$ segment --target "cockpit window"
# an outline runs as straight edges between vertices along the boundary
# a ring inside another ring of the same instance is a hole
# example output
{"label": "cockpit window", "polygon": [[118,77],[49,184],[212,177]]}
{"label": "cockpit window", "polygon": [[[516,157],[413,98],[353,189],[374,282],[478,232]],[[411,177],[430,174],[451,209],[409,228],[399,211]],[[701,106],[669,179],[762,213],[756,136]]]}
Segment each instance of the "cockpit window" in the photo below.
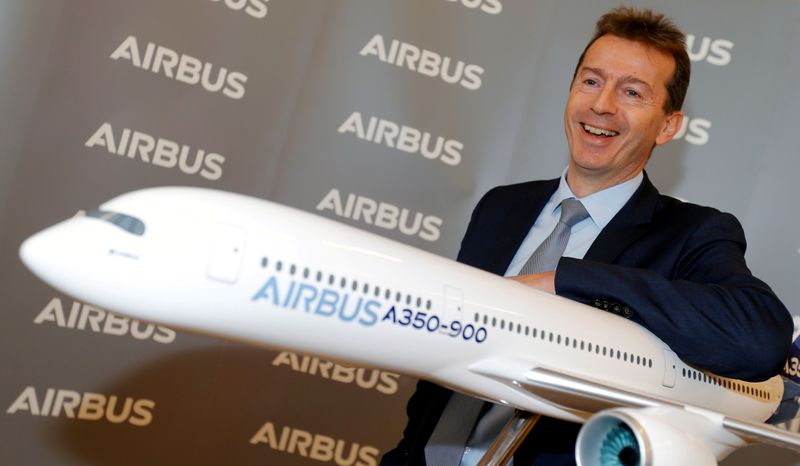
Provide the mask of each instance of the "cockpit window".
{"label": "cockpit window", "polygon": [[137,218],[129,215],[108,211],[94,210],[87,213],[85,216],[99,219],[115,225],[130,233],[140,236],[144,235],[145,229],[144,222]]}

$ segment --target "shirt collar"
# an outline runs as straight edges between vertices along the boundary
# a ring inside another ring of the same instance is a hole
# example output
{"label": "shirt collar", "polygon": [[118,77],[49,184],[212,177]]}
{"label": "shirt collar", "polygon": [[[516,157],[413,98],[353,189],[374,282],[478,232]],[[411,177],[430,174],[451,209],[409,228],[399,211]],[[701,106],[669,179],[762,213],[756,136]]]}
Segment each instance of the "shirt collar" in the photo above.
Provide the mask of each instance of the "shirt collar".
{"label": "shirt collar", "polygon": [[[600,229],[604,228],[619,211],[624,206],[641,184],[643,180],[643,174],[641,171],[638,175],[620,184],[613,186],[579,199],[586,209],[591,218]],[[567,169],[565,168],[561,176],[558,188],[554,194],[555,203],[554,210],[558,208],[564,199],[573,198],[577,198],[569,186],[566,179]]]}

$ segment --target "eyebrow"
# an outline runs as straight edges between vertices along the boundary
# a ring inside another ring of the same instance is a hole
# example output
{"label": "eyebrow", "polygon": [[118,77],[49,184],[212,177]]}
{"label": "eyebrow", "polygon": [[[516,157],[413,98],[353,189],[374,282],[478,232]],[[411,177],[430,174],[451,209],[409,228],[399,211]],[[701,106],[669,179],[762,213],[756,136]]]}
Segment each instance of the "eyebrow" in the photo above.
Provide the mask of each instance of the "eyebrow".
{"label": "eyebrow", "polygon": [[[639,84],[645,86],[649,92],[653,92],[652,88],[649,83],[633,76],[625,75],[626,76],[621,76],[619,80],[624,83],[630,83]],[[596,74],[605,79],[607,75],[603,70],[599,68],[589,67],[584,66],[579,70],[579,74],[586,71]]]}

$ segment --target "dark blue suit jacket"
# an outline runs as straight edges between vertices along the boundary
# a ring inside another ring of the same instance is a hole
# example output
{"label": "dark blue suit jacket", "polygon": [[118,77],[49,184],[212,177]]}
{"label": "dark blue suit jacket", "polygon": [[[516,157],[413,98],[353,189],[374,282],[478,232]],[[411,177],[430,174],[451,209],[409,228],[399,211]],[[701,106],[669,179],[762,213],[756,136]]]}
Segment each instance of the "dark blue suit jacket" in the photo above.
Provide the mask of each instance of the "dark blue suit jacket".
{"label": "dark blue suit jacket", "polygon": [[[645,175],[643,182],[631,198],[599,235],[583,259],[562,258],[558,264],[555,282],[557,294],[634,320],[661,338],[686,362],[724,376],[750,380],[761,380],[778,373],[785,363],[791,341],[793,325],[789,313],[766,284],[752,276],[744,261],[745,239],[741,225],[732,215],[660,195]],[[459,261],[499,275],[503,274],[544,206],[558,186],[559,179],[498,187],[488,192],[475,208],[458,256]],[[407,406],[409,421],[399,446],[384,456],[381,465],[424,465],[424,448],[452,392],[423,380]],[[574,442],[580,425],[542,418],[515,456],[515,465],[574,465]]]}

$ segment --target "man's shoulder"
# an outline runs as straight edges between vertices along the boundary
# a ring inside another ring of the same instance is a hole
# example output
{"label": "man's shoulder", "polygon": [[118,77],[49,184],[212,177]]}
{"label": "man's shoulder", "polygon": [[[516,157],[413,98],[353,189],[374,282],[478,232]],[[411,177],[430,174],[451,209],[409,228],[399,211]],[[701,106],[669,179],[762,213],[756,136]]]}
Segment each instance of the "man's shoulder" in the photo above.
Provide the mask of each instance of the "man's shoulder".
{"label": "man's shoulder", "polygon": [[645,171],[643,182],[629,201],[627,206],[636,209],[645,209],[652,214],[652,219],[656,220],[660,218],[665,219],[686,218],[701,222],[710,218],[728,218],[738,222],[733,215],[722,211],[714,207],[699,204],[661,193],[653,184]]}
{"label": "man's shoulder", "polygon": [[733,215],[722,211],[714,207],[695,203],[682,199],[659,193],[656,209],[656,214],[659,215],[673,216],[678,215],[692,218],[701,219],[722,216],[736,218]]}
{"label": "man's shoulder", "polygon": [[713,207],[699,204],[666,195],[659,194],[650,224],[650,228],[657,230],[670,231],[676,233],[682,231],[685,236],[702,236],[707,233],[715,237],[722,237],[746,244],[742,223],[732,214]]}

